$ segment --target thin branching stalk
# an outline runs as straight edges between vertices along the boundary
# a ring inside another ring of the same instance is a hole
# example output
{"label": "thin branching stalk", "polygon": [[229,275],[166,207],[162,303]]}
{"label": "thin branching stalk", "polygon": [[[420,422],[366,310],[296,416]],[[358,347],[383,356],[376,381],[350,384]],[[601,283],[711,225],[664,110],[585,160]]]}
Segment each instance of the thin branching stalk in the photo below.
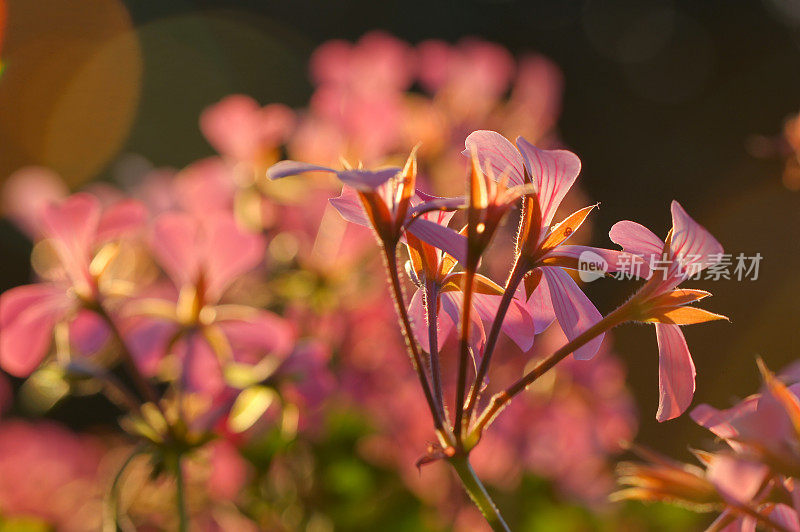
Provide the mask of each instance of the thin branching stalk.
{"label": "thin branching stalk", "polygon": [[433,388],[433,395],[441,418],[445,423],[447,420],[447,416],[444,404],[444,396],[442,386],[442,378],[439,360],[438,337],[438,304],[439,290],[435,281],[427,280],[425,284],[425,294],[429,339],[430,368],[431,372],[431,380]]}
{"label": "thin branching stalk", "polygon": [[402,325],[404,335],[409,352],[413,368],[417,374],[427,402],[432,415],[435,427],[439,433],[444,432],[444,426],[432,394],[421,356],[404,302],[404,297],[397,266],[396,247],[384,244],[382,247],[386,263],[387,273],[390,281],[391,289],[397,313]]}
{"label": "thin branching stalk", "polygon": [[455,439],[461,445],[461,439],[463,419],[467,369],[470,353],[469,337],[470,333],[472,303],[472,299],[476,269],[476,262],[468,259],[468,266],[465,270],[465,274],[463,290],[463,300],[460,329],[460,350],[456,396],[454,407],[455,412],[454,427],[453,425]]}
{"label": "thin branching stalk", "polygon": [[632,300],[629,300],[575,338],[560,348],[538,364],[530,371],[510,386],[492,397],[489,404],[479,417],[472,431],[470,440],[477,441],[482,433],[514,396],[521,392],[541,376],[570,354],[601,334],[629,320]]}
{"label": "thin branching stalk", "polygon": [[482,387],[488,371],[492,355],[496,346],[505,317],[518,286],[529,270],[527,262],[518,256],[507,282],[487,339],[482,359],[477,371],[475,380],[471,389],[465,409],[465,417],[468,424],[471,419],[473,411],[480,397]]}

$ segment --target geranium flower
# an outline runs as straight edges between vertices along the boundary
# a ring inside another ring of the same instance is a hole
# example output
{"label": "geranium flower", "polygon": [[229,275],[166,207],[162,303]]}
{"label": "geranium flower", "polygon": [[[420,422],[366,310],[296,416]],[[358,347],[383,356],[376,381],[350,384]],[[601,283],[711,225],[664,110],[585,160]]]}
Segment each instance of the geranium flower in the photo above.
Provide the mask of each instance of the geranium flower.
{"label": "geranium flower", "polygon": [[332,168],[293,161],[282,161],[271,167],[266,173],[271,180],[307,172],[320,171],[334,173],[344,185],[341,195],[330,201],[343,217],[350,222],[371,227],[384,245],[391,250],[400,241],[406,230],[421,239],[443,250],[460,260],[465,258],[464,238],[453,230],[421,217],[423,213],[433,210],[451,210],[463,205],[463,200],[459,198],[437,198],[421,202],[416,192],[416,156],[412,153],[403,169],[392,167],[373,171],[361,169],[348,169],[337,171]]}
{"label": "geranium flower", "polygon": [[[464,280],[464,272],[454,270],[458,262],[451,256],[411,234],[407,234],[407,245],[414,275],[418,286],[409,303],[409,314],[423,350],[430,351],[429,339],[425,331],[425,286],[429,281],[435,285],[434,291],[438,295],[436,303],[428,300],[427,304],[436,304],[444,313],[437,312],[438,339],[443,342],[459,322],[463,301],[462,287]],[[486,336],[483,321],[491,323],[496,315],[503,289],[490,279],[477,273],[474,278],[475,292],[472,297],[472,324],[473,343],[480,352]],[[524,303],[515,299],[510,307],[503,325],[503,331],[524,351],[528,351],[533,344],[534,330],[532,319]],[[424,219],[446,226],[454,213],[437,211],[423,214]]]}
{"label": "geranium flower", "polygon": [[[293,345],[293,331],[284,320],[270,312],[240,305],[220,303],[223,293],[236,278],[252,269],[263,259],[265,244],[263,236],[242,231],[229,214],[220,212],[200,219],[181,213],[166,213],[156,219],[150,246],[156,258],[179,291],[174,298],[154,298],[135,300],[126,309],[132,317],[126,328],[132,351],[147,374],[155,374],[165,356],[172,351],[181,362],[183,383],[189,390],[217,394],[225,387],[222,368],[240,363],[251,365],[256,373],[270,374],[289,353]],[[267,353],[269,359],[260,366]]]}
{"label": "geranium flower", "polygon": [[695,367],[680,326],[728,318],[688,305],[712,294],[702,290],[684,289],[676,290],[677,286],[693,274],[721,260],[723,248],[710,233],[691,218],[677,201],[673,201],[671,207],[673,225],[665,243],[648,229],[634,222],[622,221],[614,225],[609,232],[610,238],[628,252],[637,255],[653,266],[664,256],[662,272],[654,271],[647,282],[628,303],[632,311],[632,320],[654,323],[659,347],[659,381],[660,396],[657,420],[664,421],[676,417],[685,411],[691,402],[695,388]]}
{"label": "geranium flower", "polygon": [[[524,209],[518,242],[521,264],[519,269],[530,272],[525,286],[532,314],[543,314],[542,297],[545,290],[549,295],[555,317],[568,339],[572,340],[602,318],[601,315],[564,268],[577,269],[581,253],[591,253],[604,259],[608,266],[608,271],[617,271],[624,262],[622,252],[592,247],[564,244],[580,226],[594,207],[590,206],[576,212],[551,228],[551,223],[558,207],[578,176],[581,166],[579,158],[573,153],[565,150],[540,150],[520,136],[516,147],[501,135],[492,131],[480,130],[467,136],[465,154],[474,150],[482,166],[489,169],[492,176],[505,176],[509,184],[519,186],[530,184],[535,192],[524,197],[523,202]],[[575,358],[582,360],[590,359],[598,350],[604,335],[601,334],[574,352]],[[534,298],[534,290],[544,282],[547,286]]]}
{"label": "geranium flower", "polygon": [[114,244],[102,246],[141,227],[146,213],[141,203],[130,200],[121,201],[103,211],[97,198],[81,192],[69,197],[59,204],[52,204],[42,210],[39,232],[44,238],[44,250],[51,250],[54,259],[43,274],[45,278],[42,282],[15,287],[0,295],[0,364],[7,372],[20,377],[28,376],[40,363],[47,353],[57,324],[73,322],[79,317],[80,336],[90,343],[107,333],[105,326],[86,309],[98,304],[101,293],[112,286],[105,282],[105,272],[117,249]]}
{"label": "geranium flower", "polygon": [[294,124],[294,113],[286,106],[279,104],[272,104],[262,107],[251,97],[243,95],[230,95],[204,110],[200,118],[200,129],[211,145],[222,155],[232,161],[249,165],[255,170],[265,168],[277,160],[278,148],[286,139]]}

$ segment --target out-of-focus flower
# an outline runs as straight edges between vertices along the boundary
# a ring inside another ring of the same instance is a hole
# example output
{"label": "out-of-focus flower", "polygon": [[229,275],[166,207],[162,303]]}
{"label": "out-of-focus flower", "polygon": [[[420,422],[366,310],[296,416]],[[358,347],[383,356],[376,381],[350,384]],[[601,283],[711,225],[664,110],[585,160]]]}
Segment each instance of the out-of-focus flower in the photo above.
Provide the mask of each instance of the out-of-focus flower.
{"label": "out-of-focus flower", "polygon": [[[290,351],[293,344],[293,334],[289,325],[270,312],[245,306],[220,303],[223,293],[236,278],[252,269],[263,259],[265,244],[263,236],[243,232],[228,213],[216,213],[202,219],[179,213],[166,213],[156,219],[151,240],[151,250],[178,290],[176,299],[150,298],[135,300],[128,305],[127,312],[134,316],[126,330],[133,351],[146,373],[155,375],[166,355],[173,352],[181,362],[183,383],[189,390],[217,394],[224,388],[223,369],[227,364],[246,363],[264,370],[267,377]],[[276,358],[270,362],[263,359],[267,354]]]}
{"label": "out-of-focus flower", "polygon": [[29,422],[17,420],[3,420],[0,424],[0,510],[4,518],[25,517],[37,518],[60,530],[76,531],[99,528],[102,514],[103,487],[98,480],[98,466],[102,453],[102,446],[93,438],[75,434],[53,422]]}
{"label": "out-of-focus flower", "polygon": [[640,224],[629,221],[621,221],[614,225],[609,232],[609,237],[626,251],[643,259],[653,270],[649,280],[633,297],[628,303],[633,310],[633,320],[655,323],[659,352],[659,385],[660,395],[659,406],[656,416],[659,421],[664,421],[677,417],[687,409],[693,397],[695,386],[695,368],[680,326],[728,318],[688,305],[710,295],[707,291],[688,289],[675,290],[677,286],[690,277],[721,260],[723,249],[717,240],[704,228],[692,219],[677,201],[673,201],[671,208],[673,224],[666,243]]}
{"label": "out-of-focus flower", "polygon": [[[47,206],[42,210],[40,229],[43,240],[37,244],[42,262],[39,266],[44,280],[40,283],[15,287],[0,295],[0,364],[7,371],[17,376],[27,376],[37,367],[47,353],[56,325],[71,321],[97,303],[101,293],[114,293],[114,280],[104,275],[119,249],[113,241],[140,228],[146,216],[143,207],[133,200],[125,200],[103,210],[96,198],[87,194],[74,194],[60,204]],[[94,333],[83,330],[86,336],[104,335],[105,328],[101,321],[84,318],[83,325],[94,326]]]}
{"label": "out-of-focus flower", "polygon": [[222,155],[229,158],[235,163],[245,163],[251,165],[253,170],[263,170],[277,160],[277,148],[284,142],[291,130],[294,119],[292,111],[282,104],[271,104],[262,108],[250,97],[242,95],[233,95],[225,98],[216,104],[207,108],[200,117],[200,126],[201,130],[213,147]]}

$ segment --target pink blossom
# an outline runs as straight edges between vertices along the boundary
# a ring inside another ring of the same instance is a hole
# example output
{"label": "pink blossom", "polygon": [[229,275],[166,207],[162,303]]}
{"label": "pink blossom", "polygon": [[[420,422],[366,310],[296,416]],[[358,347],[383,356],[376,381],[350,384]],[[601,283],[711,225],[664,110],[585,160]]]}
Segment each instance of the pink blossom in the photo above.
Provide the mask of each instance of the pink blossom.
{"label": "pink blossom", "polygon": [[[93,260],[95,251],[104,243],[130,233],[140,227],[144,218],[144,208],[134,200],[124,200],[103,211],[97,199],[87,194],[74,194],[59,204],[53,204],[43,209],[39,229],[55,254],[56,260],[46,272],[47,279],[42,282],[13,288],[0,295],[0,365],[12,375],[27,376],[37,367],[47,353],[56,324],[74,319],[81,307],[96,303],[100,289],[99,281],[109,260],[103,257],[100,263]],[[86,339],[106,335],[105,328],[99,321],[84,318],[78,335]]]}
{"label": "pink blossom", "polygon": [[638,256],[651,265],[665,253],[667,264],[662,275],[654,270],[648,281],[633,297],[636,310],[636,320],[655,323],[659,352],[659,406],[656,417],[661,422],[677,417],[686,410],[691,402],[695,388],[695,367],[680,326],[727,318],[698,308],[687,305],[711,294],[700,290],[674,290],[677,286],[689,277],[693,271],[699,271],[719,261],[722,254],[722,247],[710,233],[690,217],[677,201],[673,201],[671,206],[673,225],[666,243],[644,227],[631,221],[621,221],[614,225],[609,232],[609,237],[626,251]]}
{"label": "pink blossom", "polygon": [[287,138],[293,126],[294,118],[293,112],[286,106],[279,104],[271,104],[261,108],[256,101],[246,95],[231,95],[204,110],[200,118],[200,128],[209,142],[219,153],[235,162],[247,163],[257,168],[265,166],[274,161],[276,150]]}
{"label": "pink blossom", "polygon": [[[571,277],[566,273],[565,268],[577,269],[581,253],[590,252],[604,259],[612,272],[618,270],[627,254],[606,249],[564,244],[582,224],[593,207],[587,207],[572,214],[559,224],[551,228],[551,223],[558,207],[578,176],[581,167],[579,158],[573,153],[565,150],[540,150],[522,138],[517,138],[517,148],[498,133],[491,131],[476,131],[468,136],[465,143],[468,150],[473,150],[482,166],[490,170],[494,176],[505,176],[509,183],[516,186],[532,183],[536,193],[526,197],[523,203],[525,208],[519,239],[519,250],[522,260],[528,261],[528,268],[534,272],[526,287],[529,307],[533,315],[548,316],[545,294],[549,294],[553,313],[570,341],[601,319],[601,315]],[[582,360],[590,359],[597,351],[603,339],[602,334],[574,352],[575,357]]]}

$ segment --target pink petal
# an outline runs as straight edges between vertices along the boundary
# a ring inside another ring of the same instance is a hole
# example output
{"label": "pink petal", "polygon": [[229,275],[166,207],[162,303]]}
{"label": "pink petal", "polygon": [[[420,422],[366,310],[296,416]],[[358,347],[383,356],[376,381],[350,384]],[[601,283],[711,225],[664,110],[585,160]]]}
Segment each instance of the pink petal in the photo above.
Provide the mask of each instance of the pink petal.
{"label": "pink petal", "polygon": [[749,504],[760,488],[769,472],[769,468],[763,464],[745,460],[726,454],[718,454],[713,456],[707,468],[707,477],[712,482],[723,497],[734,504]]}
{"label": "pink petal", "polygon": [[[529,351],[533,345],[535,333],[533,320],[527,308],[515,298],[509,306],[504,319],[501,330],[511,338],[523,352]],[[502,296],[476,293],[473,297],[473,305],[478,314],[485,323],[490,324],[494,321]]]}
{"label": "pink petal", "polygon": [[122,328],[124,338],[140,370],[147,376],[152,376],[156,374],[160,364],[170,348],[170,342],[179,329],[176,323],[148,318],[135,318],[127,321]]}
{"label": "pink petal", "polygon": [[211,145],[220,153],[240,161],[256,163],[265,151],[276,147],[280,144],[292,127],[294,120],[293,112],[286,106],[275,104],[261,108],[257,102],[248,96],[242,95],[231,95],[205,110],[200,116],[200,128]]}
{"label": "pink petal", "polygon": [[261,262],[264,256],[266,245],[264,237],[259,234],[246,232],[239,228],[232,216],[227,213],[220,213],[209,218],[204,226],[204,241],[205,253],[203,266],[206,276],[208,297],[212,300],[220,296],[224,290],[238,276],[252,269]]}
{"label": "pink petal", "polygon": [[214,396],[220,393],[225,387],[219,359],[200,332],[192,332],[186,336],[175,345],[175,353],[182,359],[183,381],[185,388],[191,392],[197,392]]}
{"label": "pink petal", "polygon": [[110,337],[110,332],[107,325],[103,319],[93,312],[85,310],[81,310],[69,325],[69,337],[71,345],[81,354],[86,356],[94,354],[103,347]]}
{"label": "pink petal", "polygon": [[143,228],[146,221],[147,211],[144,204],[136,200],[130,199],[120,201],[105,209],[100,218],[95,238],[95,242],[102,242],[130,235]]}
{"label": "pink petal", "polygon": [[609,232],[609,236],[611,240],[622,247],[624,251],[641,256],[648,265],[651,261],[651,257],[661,258],[664,246],[664,242],[648,229],[640,224],[626,220],[615,223]]}
{"label": "pink petal", "polygon": [[189,215],[178,213],[166,213],[161,215],[156,219],[150,244],[155,258],[178,287],[196,283],[199,275],[202,250],[198,249],[198,222]]}
{"label": "pink petal", "polygon": [[235,189],[235,185],[232,166],[217,157],[210,157],[193,163],[182,170],[174,178],[174,193],[183,210],[198,216],[206,216],[209,212],[226,211],[231,211],[233,207]]}
{"label": "pink petal", "polygon": [[[440,347],[452,329],[458,331],[461,323],[461,311],[463,304],[463,294],[459,291],[450,291],[440,294],[440,300],[439,324],[441,335],[439,338]],[[482,350],[486,340],[485,330],[481,319],[477,312],[473,311],[470,316],[471,325],[470,328],[470,345],[479,352]]]}
{"label": "pink petal", "polygon": [[377,170],[369,170],[359,169],[345,170],[336,172],[337,176],[341,182],[358,190],[369,191],[373,191],[395,176],[399,173],[401,168],[393,167]]}
{"label": "pink petal", "polygon": [[683,334],[679,326],[671,324],[656,323],[655,327],[659,349],[659,382],[660,400],[656,418],[660,422],[675,418],[684,412],[690,404],[695,390],[695,367]]}
{"label": "pink petal", "polygon": [[41,213],[51,203],[58,202],[69,194],[69,189],[58,174],[47,168],[31,166],[19,169],[6,178],[2,186],[2,211],[10,218],[25,232],[31,237],[39,238],[41,229],[40,225]]}
{"label": "pink petal", "polygon": [[274,313],[262,310],[249,319],[219,322],[218,325],[227,338],[239,361],[239,355],[252,355],[252,362],[256,363],[266,356],[286,357],[294,346],[295,334],[291,324]]}
{"label": "pink petal", "polygon": [[[725,410],[719,410],[706,404],[702,404],[693,409],[689,416],[699,425],[708,429],[718,437],[728,440],[736,437],[740,434],[734,425],[736,420],[755,412],[758,406],[760,396],[754,395],[742,401],[733,407]],[[736,448],[737,444],[735,442],[729,441],[732,447]]]}
{"label": "pink petal", "polygon": [[577,155],[567,150],[542,150],[537,148],[522,137],[518,137],[517,146],[523,157],[528,171],[537,187],[537,195],[541,209],[543,226],[549,226],[562,200],[575,181],[581,169],[581,162]]}
{"label": "pink petal", "polygon": [[273,165],[267,169],[267,177],[271,180],[280,179],[286,177],[314,171],[333,172],[337,172],[334,169],[327,167],[289,160],[284,160]]}
{"label": "pink petal", "polygon": [[466,261],[467,245],[466,237],[449,228],[422,218],[418,218],[409,224],[407,230],[422,240],[447,253],[455,258],[459,263],[464,264]]}
{"label": "pink petal", "polygon": [[[535,335],[543,332],[556,318],[551,297],[548,283],[546,278],[542,276],[537,286],[531,295],[527,300],[526,305],[528,312],[532,318],[534,327]],[[521,283],[517,291],[516,297],[524,300],[526,296],[524,285]]]}
{"label": "pink petal", "polygon": [[629,252],[595,247],[575,245],[563,245],[557,247],[547,254],[547,257],[561,257],[580,261],[581,259],[592,260],[598,258],[602,259],[607,267],[605,271],[609,273],[622,272],[634,274],[638,274],[637,277],[646,278],[650,276],[649,262],[642,260],[639,256]]}
{"label": "pink petal", "polygon": [[672,255],[680,260],[684,268],[694,266],[697,270],[701,270],[720,261],[723,249],[720,243],[703,227],[691,218],[677,201],[673,201],[671,207],[673,222],[673,233],[670,247]]}
{"label": "pink petal", "polygon": [[249,472],[249,463],[244,459],[235,446],[228,441],[220,438],[211,444],[211,458],[210,463],[211,471],[208,481],[208,489],[211,496],[218,500],[231,501],[236,498],[246,483]]}
{"label": "pink petal", "polygon": [[773,521],[783,526],[783,527],[791,532],[800,532],[800,519],[798,519],[798,512],[791,507],[785,504],[780,503],[775,505],[769,516]]}
{"label": "pink petal", "polygon": [[10,374],[20,377],[26,377],[36,368],[46,355],[51,343],[54,325],[66,315],[73,303],[62,287],[58,285],[42,283],[15,287],[0,295],[0,354],[0,366]]}
{"label": "pink petal", "polygon": [[74,282],[84,279],[92,251],[92,247],[100,218],[101,209],[99,201],[95,197],[85,193],[78,193],[69,197],[59,204],[46,207],[42,213],[42,226],[44,235],[52,239],[63,265]]}
{"label": "pink petal", "polygon": [[370,223],[364,210],[362,202],[356,190],[350,186],[344,185],[341,192],[340,196],[336,198],[331,198],[329,201],[346,221],[362,226],[369,227]]}
{"label": "pink petal", "polygon": [[[557,320],[567,338],[571,341],[603,318],[599,312],[574,281],[563,269],[555,267],[540,267],[548,283],[554,311]],[[585,345],[577,349],[573,354],[577,360],[589,360],[596,354],[602,342],[604,335],[600,334]]]}
{"label": "pink petal", "polygon": [[467,138],[465,142],[466,149],[463,153],[470,158],[470,150],[475,150],[482,168],[491,168],[495,178],[499,178],[504,172],[508,172],[508,183],[515,185],[520,185],[524,183],[524,163],[520,153],[511,142],[495,131],[479,130],[471,133]]}

